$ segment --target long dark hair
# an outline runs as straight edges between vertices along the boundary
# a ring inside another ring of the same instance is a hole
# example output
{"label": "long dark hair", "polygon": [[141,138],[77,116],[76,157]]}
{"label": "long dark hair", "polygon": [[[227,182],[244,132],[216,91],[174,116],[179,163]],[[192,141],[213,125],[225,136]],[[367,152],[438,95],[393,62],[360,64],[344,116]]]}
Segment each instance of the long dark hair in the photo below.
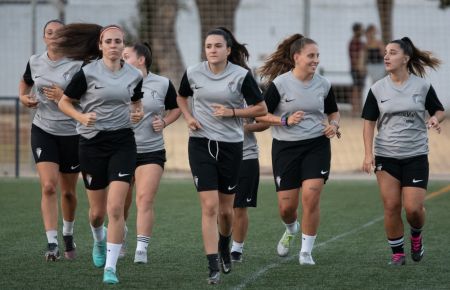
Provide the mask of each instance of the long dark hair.
{"label": "long dark hair", "polygon": [[282,41],[278,46],[275,52],[272,53],[266,60],[263,65],[259,70],[259,73],[262,79],[265,79],[265,82],[268,83],[274,80],[277,76],[282,74],[291,70],[295,67],[294,59],[293,58],[294,54],[299,52],[303,49],[305,45],[310,44],[317,44],[313,39],[307,38],[300,34],[294,34]]}
{"label": "long dark hair", "polygon": [[422,77],[426,76],[426,72],[425,68],[429,67],[435,70],[438,68],[441,63],[441,60],[433,56],[432,52],[419,50],[408,37],[403,37],[403,38],[391,41],[390,43],[394,43],[398,44],[405,54],[409,56],[410,58],[407,64],[407,68],[409,72],[415,75]]}
{"label": "long dark hair", "polygon": [[231,51],[227,58],[231,62],[244,68],[250,70],[247,64],[249,57],[249,53],[244,44],[239,43],[231,32],[227,28],[223,27],[219,27],[209,31],[206,35],[206,37],[210,35],[219,35],[223,36],[226,42],[227,47],[231,48]]}
{"label": "long dark hair", "polygon": [[150,69],[152,62],[152,51],[150,45],[146,42],[140,42],[126,46],[129,47],[133,48],[133,49],[138,57],[139,57],[143,56],[145,59],[145,64],[147,71],[147,73]]}

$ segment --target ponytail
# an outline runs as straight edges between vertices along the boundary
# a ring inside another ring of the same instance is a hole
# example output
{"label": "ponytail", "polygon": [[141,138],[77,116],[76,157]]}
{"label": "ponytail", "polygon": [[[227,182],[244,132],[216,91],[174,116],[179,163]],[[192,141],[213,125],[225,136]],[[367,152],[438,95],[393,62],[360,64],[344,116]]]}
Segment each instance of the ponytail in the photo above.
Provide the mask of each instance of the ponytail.
{"label": "ponytail", "polygon": [[420,77],[424,77],[426,74],[425,68],[429,67],[435,70],[438,68],[441,63],[441,60],[433,56],[432,52],[428,51],[424,51],[420,50],[414,46],[413,42],[408,37],[404,37],[401,39],[394,40],[389,43],[395,43],[399,45],[405,54],[409,56],[410,58],[407,64],[407,68],[409,72]]}
{"label": "ponytail", "polygon": [[278,46],[275,52],[270,55],[266,60],[262,67],[259,69],[259,73],[262,79],[265,79],[266,84],[274,80],[277,76],[287,72],[293,69],[295,65],[293,57],[295,53],[299,53],[303,48],[307,44],[317,44],[313,39],[307,38],[300,34],[294,34],[282,41]]}
{"label": "ponytail", "polygon": [[102,54],[99,48],[99,41],[102,30],[102,26],[96,24],[82,23],[72,23],[64,26],[56,31],[56,36],[58,39],[56,45],[57,46],[56,50],[65,56],[77,60],[89,61],[95,59],[100,58]]}
{"label": "ponytail", "polygon": [[145,66],[147,70],[147,72],[149,71],[152,63],[152,51],[150,45],[146,42],[139,42],[132,45],[130,45],[126,47],[131,47],[135,52],[138,57],[144,57],[145,61]]}
{"label": "ponytail", "polygon": [[223,27],[219,27],[208,32],[206,36],[213,35],[219,35],[223,36],[226,42],[227,47],[231,47],[231,51],[227,59],[231,62],[244,68],[250,70],[247,64],[249,57],[249,53],[244,44],[239,43],[235,38],[233,34],[227,28]]}

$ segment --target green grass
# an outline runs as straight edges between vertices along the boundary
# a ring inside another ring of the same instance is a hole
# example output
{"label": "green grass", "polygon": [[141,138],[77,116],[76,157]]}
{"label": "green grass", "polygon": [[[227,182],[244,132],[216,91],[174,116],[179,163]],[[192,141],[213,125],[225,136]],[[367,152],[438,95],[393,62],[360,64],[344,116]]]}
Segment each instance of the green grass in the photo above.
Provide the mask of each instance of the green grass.
{"label": "green grass", "polygon": [[[427,200],[427,221],[425,235],[426,256],[421,263],[413,263],[408,254],[406,267],[391,268],[387,264],[390,254],[385,237],[382,220],[375,221],[383,214],[377,187],[375,181],[328,181],[321,199],[321,224],[313,255],[317,265],[313,267],[300,267],[296,256],[299,248],[299,239],[288,258],[279,258],[276,254],[276,244],[284,230],[277,212],[276,196],[272,182],[262,182],[258,199],[258,209],[250,209],[250,227],[244,253],[244,263],[235,266],[230,275],[222,275],[222,282],[216,286],[206,286],[207,266],[201,238],[200,211],[198,197],[190,180],[172,180],[164,179],[156,200],[156,225],[149,249],[149,265],[133,265],[135,243],[135,207],[133,206],[128,223],[130,229],[128,256],[117,264],[120,284],[112,287],[117,289],[242,289],[443,289],[449,286],[448,266],[450,255],[448,224],[450,219],[450,194],[446,193]],[[87,203],[84,190],[79,183],[79,202],[75,232],[79,258],[74,261],[61,260],[56,263],[45,263],[43,256],[46,240],[41,218],[39,185],[36,179],[0,179],[0,289],[87,289],[110,288],[101,284],[102,270],[95,268],[91,261],[92,238],[87,219]],[[444,182],[431,182],[429,193],[448,185]],[[405,247],[409,251],[409,240]]]}

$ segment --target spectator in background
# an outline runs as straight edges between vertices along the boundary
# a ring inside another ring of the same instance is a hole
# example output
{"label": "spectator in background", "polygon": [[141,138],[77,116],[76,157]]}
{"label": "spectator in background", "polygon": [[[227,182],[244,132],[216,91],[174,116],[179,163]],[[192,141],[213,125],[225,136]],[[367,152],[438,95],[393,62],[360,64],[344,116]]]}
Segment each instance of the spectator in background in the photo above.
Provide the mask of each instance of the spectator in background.
{"label": "spectator in background", "polygon": [[366,29],[365,36],[366,34],[366,43],[365,56],[364,58],[366,62],[367,74],[370,78],[372,83],[374,83],[386,75],[384,64],[384,44],[381,40],[376,37],[378,32],[376,26],[371,23]]}
{"label": "spectator in background", "polygon": [[353,23],[353,35],[348,47],[349,51],[350,62],[351,68],[351,74],[353,82],[351,97],[352,112],[352,116],[356,116],[360,114],[361,109],[361,105],[362,93],[364,86],[366,74],[365,62],[364,59],[365,43],[361,39],[364,33],[363,27],[361,23]]}

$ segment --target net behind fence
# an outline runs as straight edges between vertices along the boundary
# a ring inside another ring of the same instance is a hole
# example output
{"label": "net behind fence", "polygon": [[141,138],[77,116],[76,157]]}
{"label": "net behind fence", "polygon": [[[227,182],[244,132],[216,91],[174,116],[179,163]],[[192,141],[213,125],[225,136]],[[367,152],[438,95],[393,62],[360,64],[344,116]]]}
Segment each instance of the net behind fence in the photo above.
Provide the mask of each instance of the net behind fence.
{"label": "net behind fence", "polygon": [[[207,31],[218,26],[225,26],[232,30],[239,41],[247,44],[250,55],[249,63],[257,78],[257,69],[284,38],[294,33],[303,33],[318,42],[320,53],[320,73],[330,80],[335,91],[343,117],[342,126],[343,138],[332,142],[332,172],[347,173],[358,172],[363,158],[362,123],[360,118],[361,106],[372,83],[384,74],[382,62],[383,49],[379,46],[388,40],[409,36],[419,48],[431,51],[444,62],[438,71],[430,71],[427,78],[433,85],[446,109],[450,108],[449,90],[450,62],[448,28],[450,24],[450,9],[439,8],[443,1],[411,0],[380,1],[372,0],[346,0],[342,1],[324,0],[283,0],[277,1],[237,0],[230,1],[216,0],[143,0],[137,1],[75,0],[66,1],[58,10],[53,1],[37,1],[35,35],[31,34],[33,10],[29,1],[0,1],[0,22],[3,27],[16,27],[12,30],[2,29],[0,49],[5,52],[0,57],[3,65],[0,71],[0,96],[17,96],[17,85],[34,46],[37,53],[45,50],[42,41],[42,26],[48,20],[64,14],[66,22],[95,22],[102,25],[117,23],[126,28],[128,41],[142,40],[149,42],[153,50],[152,71],[170,78],[177,89],[185,68],[202,60],[203,38]],[[33,175],[33,161],[29,152],[30,112],[22,108],[20,112],[20,128],[15,128],[16,113],[13,100],[0,99],[0,173],[5,176],[14,176],[16,152],[15,141],[18,133],[20,142],[20,175]],[[187,153],[188,130],[181,117],[175,124],[166,129],[167,171],[178,172],[189,172]],[[445,146],[450,143],[450,125],[443,123],[442,134],[430,133],[430,168],[432,174],[450,174],[450,161]],[[271,137],[269,131],[257,134],[260,147],[260,161],[263,172],[271,172]],[[364,71],[359,89],[355,90],[351,73],[352,69]],[[359,35],[351,45],[354,25],[360,23]]]}

